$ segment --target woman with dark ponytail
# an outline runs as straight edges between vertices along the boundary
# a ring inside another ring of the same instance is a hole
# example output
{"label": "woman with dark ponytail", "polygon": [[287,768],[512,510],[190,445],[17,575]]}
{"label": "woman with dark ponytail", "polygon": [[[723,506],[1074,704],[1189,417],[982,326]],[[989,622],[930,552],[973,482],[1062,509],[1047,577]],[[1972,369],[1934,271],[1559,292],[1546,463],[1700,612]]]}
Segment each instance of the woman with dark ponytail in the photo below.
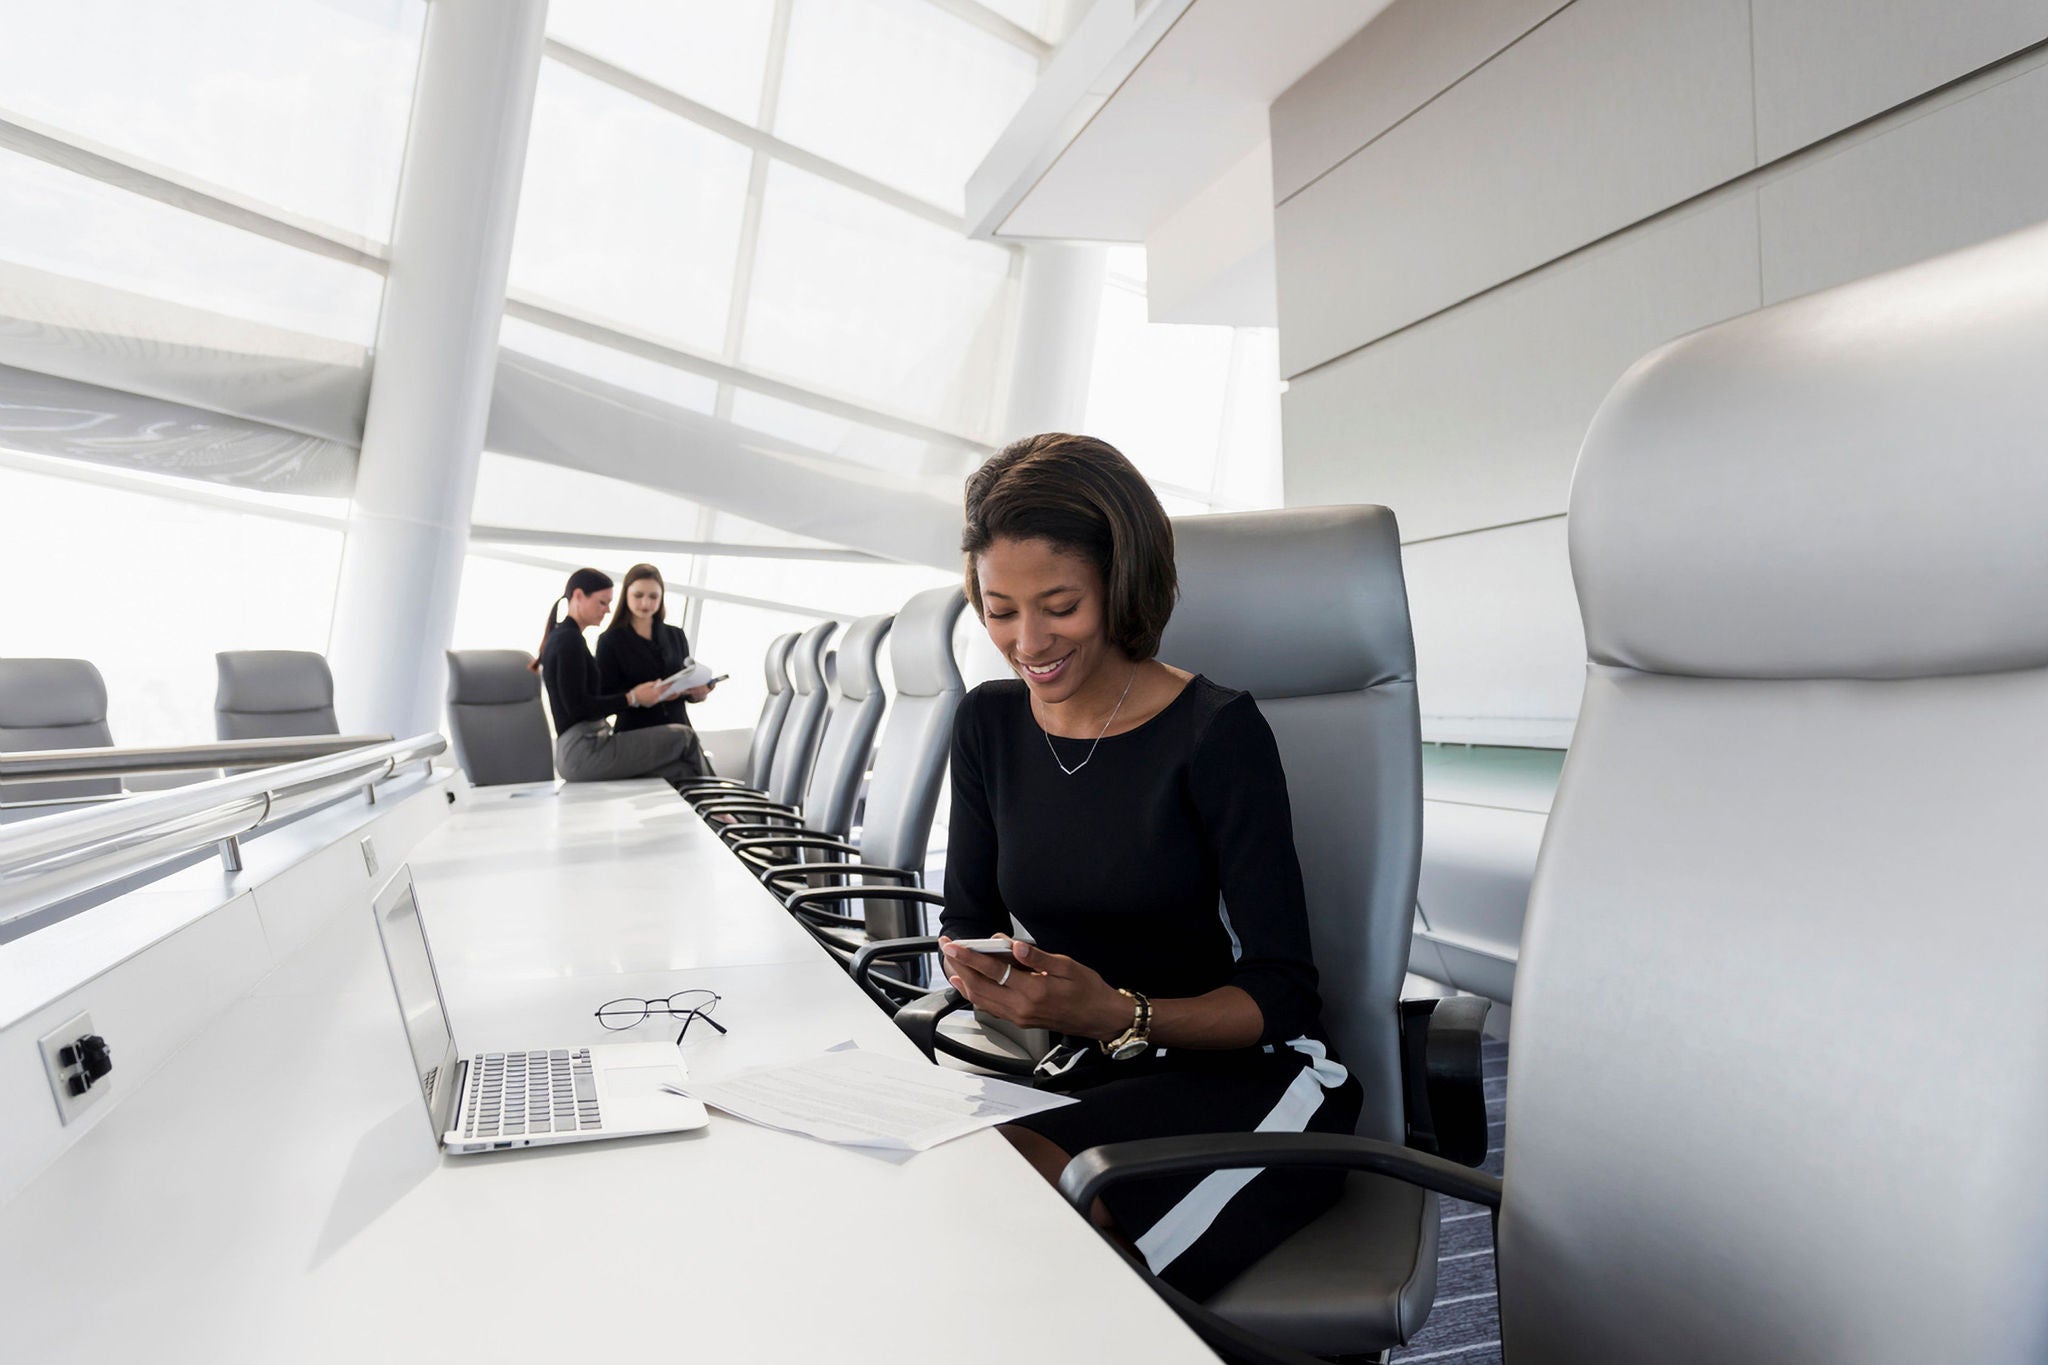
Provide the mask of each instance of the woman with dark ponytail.
{"label": "woman with dark ponytail", "polygon": [[584,631],[599,625],[610,610],[614,591],[613,579],[594,568],[580,568],[570,575],[562,595],[550,607],[538,661],[556,730],[555,763],[567,781],[597,781],[657,776],[673,781],[706,774],[706,767],[696,732],[687,725],[665,724],[615,733],[611,717],[626,710],[657,705],[663,687],[657,679],[616,694],[601,693],[599,668],[584,638]]}

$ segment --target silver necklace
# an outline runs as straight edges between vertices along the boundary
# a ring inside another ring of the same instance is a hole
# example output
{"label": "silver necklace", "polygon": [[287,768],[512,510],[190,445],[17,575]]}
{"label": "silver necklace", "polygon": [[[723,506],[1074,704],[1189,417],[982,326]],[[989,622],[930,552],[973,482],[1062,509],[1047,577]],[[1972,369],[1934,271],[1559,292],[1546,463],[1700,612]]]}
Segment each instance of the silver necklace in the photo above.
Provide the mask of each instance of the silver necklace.
{"label": "silver necklace", "polygon": [[[1072,776],[1088,764],[1110,725],[1114,722],[1133,684],[1138,665],[1134,664],[1118,702],[1092,744],[1089,751],[1079,763],[1070,767],[1061,759],[1053,745],[1050,734],[1040,725],[1041,732],[1056,763],[1066,775]],[[1035,710],[1033,716],[1036,724]]]}

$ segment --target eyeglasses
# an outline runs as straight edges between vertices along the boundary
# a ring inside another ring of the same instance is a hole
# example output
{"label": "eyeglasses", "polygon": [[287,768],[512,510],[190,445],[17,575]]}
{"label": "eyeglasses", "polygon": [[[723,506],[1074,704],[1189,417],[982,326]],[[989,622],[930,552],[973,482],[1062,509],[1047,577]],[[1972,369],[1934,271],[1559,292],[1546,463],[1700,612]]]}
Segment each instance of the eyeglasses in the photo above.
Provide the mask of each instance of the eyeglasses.
{"label": "eyeglasses", "polygon": [[604,1029],[618,1031],[636,1026],[653,1014],[664,1014],[683,1019],[683,1025],[675,1040],[679,1046],[686,1035],[691,1022],[700,1018],[721,1035],[730,1031],[710,1016],[721,997],[713,991],[701,988],[679,991],[666,998],[646,999],[627,997],[606,1002],[595,1011],[595,1016]]}

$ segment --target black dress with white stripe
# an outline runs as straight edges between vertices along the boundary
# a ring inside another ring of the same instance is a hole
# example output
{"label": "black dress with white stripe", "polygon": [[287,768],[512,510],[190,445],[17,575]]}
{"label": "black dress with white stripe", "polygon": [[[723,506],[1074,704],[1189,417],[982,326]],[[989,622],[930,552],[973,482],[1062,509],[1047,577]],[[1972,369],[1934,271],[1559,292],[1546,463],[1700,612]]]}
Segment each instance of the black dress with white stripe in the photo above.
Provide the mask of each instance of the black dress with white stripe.
{"label": "black dress with white stripe", "polygon": [[[984,937],[1019,926],[1045,949],[1073,957],[1116,985],[1162,999],[1196,996],[1225,985],[1239,986],[1260,1006],[1265,1026],[1257,1046],[1229,1051],[1163,1050],[1120,1064],[1096,1054],[1050,1083],[1082,1101],[1023,1121],[1068,1152],[1133,1138],[1230,1131],[1351,1131],[1362,1094],[1325,1042],[1285,778],[1272,732],[1251,697],[1197,676],[1157,715],[1129,732],[1104,738],[1085,767],[1069,775],[1055,763],[1020,680],[984,683],[965,698],[955,726],[943,930],[953,937]],[[1157,1275],[1191,1295],[1204,1298],[1335,1201],[1342,1178],[1318,1172],[1222,1172],[1205,1177],[1132,1183],[1111,1194],[1110,1210]],[[1051,740],[1069,766],[1083,759],[1085,741]]]}

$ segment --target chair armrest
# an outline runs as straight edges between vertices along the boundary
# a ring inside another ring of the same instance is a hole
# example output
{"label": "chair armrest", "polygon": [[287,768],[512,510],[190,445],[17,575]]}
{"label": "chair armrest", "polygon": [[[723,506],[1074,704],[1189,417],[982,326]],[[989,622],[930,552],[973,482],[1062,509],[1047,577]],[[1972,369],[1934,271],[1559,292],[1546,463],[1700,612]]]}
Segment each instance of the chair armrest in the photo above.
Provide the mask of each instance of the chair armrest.
{"label": "chair armrest", "polygon": [[1482,1069],[1483,1027],[1492,1002],[1480,996],[1400,1001],[1400,1030],[1407,1145],[1473,1168],[1483,1164],[1488,1150],[1488,1131]]}
{"label": "chair armrest", "polygon": [[910,997],[923,995],[926,989],[894,976],[877,976],[875,968],[881,963],[938,954],[938,937],[922,936],[869,942],[857,950],[848,968],[855,982],[871,999],[893,1013],[908,1001],[894,994],[890,985],[876,982],[892,983],[905,989]]}
{"label": "chair armrest", "polygon": [[676,784],[681,791],[701,790],[714,787],[745,788],[745,784],[734,778],[714,776],[702,776],[677,779]]}
{"label": "chair armrest", "polygon": [[776,836],[770,833],[784,827],[769,825],[753,826],[743,825],[728,826],[723,832],[734,852],[743,853],[752,848],[772,846],[830,850],[857,856],[860,851],[857,845],[838,837],[800,828]]}
{"label": "chair armrest", "polygon": [[794,818],[800,815],[800,808],[789,804],[769,801],[764,798],[741,796],[708,800],[696,804],[696,810],[703,815],[756,813]]}
{"label": "chair armrest", "polygon": [[750,797],[766,799],[766,792],[722,779],[699,779],[705,785],[680,789],[685,799],[694,805],[706,801],[730,797]]}
{"label": "chair armrest", "polygon": [[[757,843],[763,845],[789,845],[800,839],[814,838],[828,839],[833,837],[809,833],[801,825],[744,821],[719,827],[719,834],[728,840],[728,847],[738,850],[743,843]],[[782,832],[780,837],[771,837],[777,830]]]}
{"label": "chair armrest", "polygon": [[1348,1135],[1273,1132],[1210,1134],[1130,1141],[1091,1148],[1074,1157],[1060,1175],[1060,1191],[1077,1210],[1087,1211],[1103,1191],[1126,1180],[1250,1167],[1339,1169],[1382,1175],[1499,1211],[1503,1182],[1497,1177],[1394,1143]]}
{"label": "chair armrest", "polygon": [[905,869],[858,863],[818,862],[804,863],[774,864],[768,870],[770,879],[816,874],[857,875],[870,878],[885,877],[895,879],[895,885],[915,886],[916,873]]}
{"label": "chair armrest", "polygon": [[[800,913],[829,904],[861,900],[884,900],[942,906],[946,903],[942,894],[915,886],[878,886],[860,885],[807,888],[793,893],[783,901],[785,908]],[[829,864],[835,870],[855,865]]]}

